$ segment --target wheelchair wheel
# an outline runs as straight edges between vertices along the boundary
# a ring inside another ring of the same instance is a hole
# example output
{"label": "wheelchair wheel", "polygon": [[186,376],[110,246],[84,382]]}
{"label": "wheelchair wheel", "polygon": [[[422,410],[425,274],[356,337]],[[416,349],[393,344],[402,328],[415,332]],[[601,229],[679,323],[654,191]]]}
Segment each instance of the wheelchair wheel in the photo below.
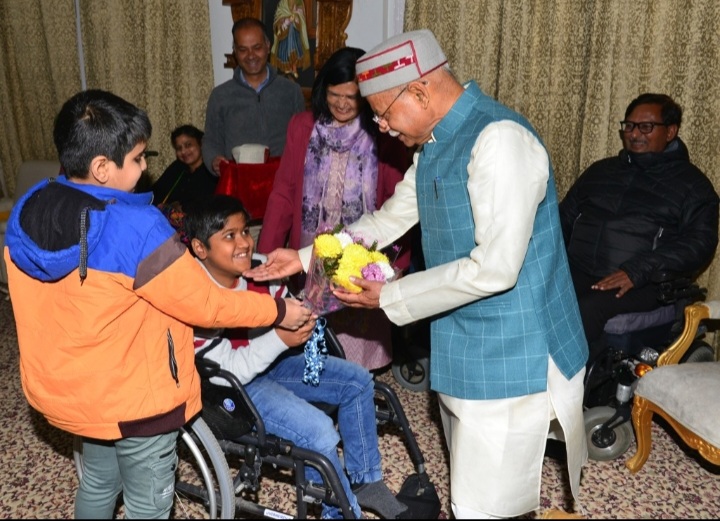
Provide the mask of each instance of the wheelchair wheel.
{"label": "wheelchair wheel", "polygon": [[679,363],[715,362],[715,354],[713,349],[707,342],[701,341],[695,341],[688,349],[681,359]]}
{"label": "wheelchair wheel", "polygon": [[421,392],[429,390],[429,357],[422,357],[417,359],[408,358],[392,364],[392,372],[395,379],[400,385],[412,391]]}
{"label": "wheelchair wheel", "polygon": [[[175,488],[175,503],[170,516],[176,518],[192,518],[229,519],[235,516],[235,500],[233,482],[224,453],[203,418],[199,417],[182,428],[178,440],[177,448],[178,458],[178,469]],[[78,478],[82,479],[83,470],[82,449],[82,437],[74,436],[73,455]]]}
{"label": "wheelchair wheel", "polygon": [[204,517],[226,519],[235,518],[235,498],[233,482],[226,458],[214,435],[200,416],[182,428],[178,443],[178,473],[176,479],[174,517]]}
{"label": "wheelchair wheel", "polygon": [[604,406],[590,408],[584,412],[584,425],[587,438],[588,456],[591,459],[597,461],[608,461],[616,459],[628,450],[634,438],[634,434],[630,421],[626,421],[611,431],[607,433],[603,440],[598,440],[597,435],[593,436],[603,424],[615,414],[615,408]]}

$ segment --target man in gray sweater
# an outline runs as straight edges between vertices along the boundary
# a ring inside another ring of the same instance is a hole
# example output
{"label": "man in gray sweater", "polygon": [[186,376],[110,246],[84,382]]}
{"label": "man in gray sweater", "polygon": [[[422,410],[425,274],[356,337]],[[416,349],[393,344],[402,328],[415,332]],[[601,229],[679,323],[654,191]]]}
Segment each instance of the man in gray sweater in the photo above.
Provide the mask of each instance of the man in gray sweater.
{"label": "man in gray sweater", "polygon": [[284,148],[288,123],[291,117],[305,108],[304,97],[298,84],[278,74],[276,70],[268,64],[270,42],[262,22],[253,18],[244,18],[235,22],[232,29],[233,39],[233,51],[237,64],[232,79],[214,88],[209,97],[206,114],[205,133],[202,149],[204,162],[210,171],[220,176],[220,162],[232,160],[232,148],[247,143],[258,143],[269,147],[271,156],[280,156]]}

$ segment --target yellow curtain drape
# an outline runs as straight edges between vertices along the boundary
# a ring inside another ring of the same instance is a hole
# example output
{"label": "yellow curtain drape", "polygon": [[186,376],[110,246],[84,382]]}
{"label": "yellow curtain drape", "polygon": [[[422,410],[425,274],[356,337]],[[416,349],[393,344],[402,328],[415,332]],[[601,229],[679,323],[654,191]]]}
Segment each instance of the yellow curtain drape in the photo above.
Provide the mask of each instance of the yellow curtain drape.
{"label": "yellow curtain drape", "polygon": [[0,0],[0,130],[0,159],[8,195],[14,193],[15,175],[21,162],[27,159],[55,159],[57,154],[53,143],[52,132],[53,120],[62,102],[80,89],[80,72],[75,32],[75,20],[73,0]]}
{"label": "yellow curtain drape", "polygon": [[[720,193],[720,124],[720,98],[717,94],[720,83],[720,3],[715,0],[632,1],[621,0],[407,0],[405,7],[405,30],[425,28],[432,30],[445,50],[451,66],[460,81],[475,79],[485,92],[526,116],[535,126],[549,150],[554,167],[559,196],[563,197],[574,181],[590,163],[618,152],[623,147],[617,130],[629,102],[642,92],[661,92],[671,95],[683,108],[683,123],[679,134],[689,148],[692,161],[705,172]],[[717,257],[700,278],[700,283],[708,287],[709,298],[720,299],[720,262]]]}
{"label": "yellow curtain drape", "polygon": [[209,10],[207,1],[186,0],[81,0],[81,17],[86,58],[88,87],[110,90],[146,110],[153,126],[153,134],[148,148],[159,152],[159,157],[148,159],[148,171],[151,178],[156,179],[176,156],[170,142],[170,132],[180,124],[192,124],[204,130],[206,103],[213,85],[213,76],[209,24]]}
{"label": "yellow curtain drape", "polygon": [[[150,177],[156,179],[175,157],[170,141],[170,133],[177,125],[190,123],[203,130],[206,102],[213,85],[208,2],[195,0],[80,0],[80,16],[87,87],[109,90],[146,110],[153,124],[153,135],[147,148],[160,152],[158,157],[147,160]],[[29,159],[57,159],[52,137],[53,119],[64,101],[81,89],[80,70],[76,37],[75,0],[0,0],[0,76],[0,101],[3,113],[0,136],[0,158],[8,190],[12,194],[14,190],[14,176],[20,163]]]}

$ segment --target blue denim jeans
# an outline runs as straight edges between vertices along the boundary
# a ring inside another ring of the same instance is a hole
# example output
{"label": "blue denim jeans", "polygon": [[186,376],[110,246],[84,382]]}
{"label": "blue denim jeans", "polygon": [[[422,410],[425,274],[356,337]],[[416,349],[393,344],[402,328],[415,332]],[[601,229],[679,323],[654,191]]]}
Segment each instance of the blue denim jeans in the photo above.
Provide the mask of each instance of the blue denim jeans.
{"label": "blue denim jeans", "polygon": [[[356,516],[360,517],[360,509],[350,485],[379,481],[382,477],[381,460],[378,443],[374,401],[374,385],[371,373],[360,365],[332,356],[327,358],[317,386],[302,383],[305,361],[302,353],[280,359],[266,372],[257,377],[245,387],[264,422],[268,432],[293,442],[298,446],[316,451],[326,456],[336,469]],[[338,430],[335,429],[332,419],[322,411],[308,402],[322,402],[338,405]],[[335,518],[341,514],[335,506],[323,505],[322,518]],[[307,466],[308,478],[317,483],[321,482],[320,474],[313,468]],[[342,437],[345,469],[338,456],[337,445]]]}

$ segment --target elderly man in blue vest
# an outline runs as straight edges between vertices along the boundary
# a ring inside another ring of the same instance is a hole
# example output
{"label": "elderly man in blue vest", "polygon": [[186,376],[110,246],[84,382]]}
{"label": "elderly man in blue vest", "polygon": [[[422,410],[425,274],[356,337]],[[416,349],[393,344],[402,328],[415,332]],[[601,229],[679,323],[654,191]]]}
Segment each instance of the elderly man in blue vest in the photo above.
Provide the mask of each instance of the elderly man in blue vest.
{"label": "elderly man in blue vest", "polygon": [[[582,412],[584,366],[589,352],[569,271],[558,214],[557,197],[549,155],[528,120],[484,94],[474,81],[462,86],[451,73],[444,54],[431,31],[419,30],[394,36],[358,59],[356,69],[360,90],[372,107],[381,131],[396,135],[408,146],[420,145],[412,166],[382,209],[363,217],[349,228],[379,242],[380,248],[391,243],[419,221],[421,227],[423,252],[427,268],[386,284],[355,279],[362,293],[335,292],[347,305],[382,309],[398,326],[426,318],[431,318],[431,387],[438,395],[444,431],[450,455],[451,503],[456,518],[510,518],[538,509],[544,449],[550,428],[559,427],[566,444],[571,490],[577,500],[581,467],[588,457]],[[260,279],[300,270],[309,265],[310,250],[277,250],[252,275]]]}

